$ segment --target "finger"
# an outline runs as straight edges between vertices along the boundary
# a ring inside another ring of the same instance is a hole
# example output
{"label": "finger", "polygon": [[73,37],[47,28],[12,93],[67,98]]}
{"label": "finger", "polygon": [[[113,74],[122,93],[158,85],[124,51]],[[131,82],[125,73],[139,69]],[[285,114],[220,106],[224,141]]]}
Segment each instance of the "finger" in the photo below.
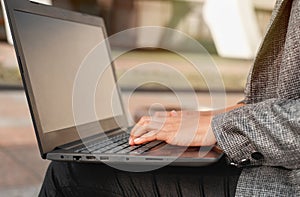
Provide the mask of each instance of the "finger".
{"label": "finger", "polygon": [[150,137],[155,135],[159,132],[161,131],[158,130],[153,130],[141,136],[140,138],[145,138]]}
{"label": "finger", "polygon": [[146,127],[147,126],[142,126],[136,125],[132,131],[131,131],[129,139],[129,143],[130,145],[134,145],[134,139],[138,137],[140,137],[136,135],[137,132],[141,134],[141,135],[147,132]]}
{"label": "finger", "polygon": [[140,118],[140,120],[135,124],[138,125],[143,125],[147,122],[151,120],[151,117],[149,116],[144,116]]}
{"label": "finger", "polygon": [[169,117],[170,116],[170,112],[166,111],[157,111],[159,112],[155,112],[154,116],[157,117]]}
{"label": "finger", "polygon": [[151,122],[151,117],[147,116],[145,116],[140,119],[140,120],[134,127],[131,131],[130,134],[130,136],[128,140],[130,145],[132,145],[134,144],[133,140],[137,137],[141,136],[142,135],[150,130],[157,129],[161,128],[164,122],[165,121],[160,120]]}
{"label": "finger", "polygon": [[[155,117],[154,120],[149,121],[149,117],[145,117],[139,122],[145,122],[135,126],[133,130],[132,129],[131,134],[129,138],[129,143],[130,145],[134,145],[134,140],[149,132],[149,131],[156,130],[160,130],[166,126],[167,128],[171,125],[175,122],[178,122],[177,117],[164,117],[166,118],[160,117]],[[167,126],[168,124],[169,126]]]}
{"label": "finger", "polygon": [[174,117],[178,115],[177,111],[173,110],[170,112],[171,117]]}
{"label": "finger", "polygon": [[134,131],[131,132],[129,139],[129,143],[130,145],[134,145],[134,139],[135,139],[154,129],[157,130],[161,128],[162,128],[163,123],[161,122],[150,122],[149,124],[141,126],[136,126]]}
{"label": "finger", "polygon": [[133,132],[131,133],[131,137],[135,138],[138,137],[139,137],[150,131],[155,130],[160,130],[163,126],[164,122],[160,122],[152,121],[150,123],[139,127]]}
{"label": "finger", "polygon": [[137,130],[141,127],[146,124],[150,121],[150,117],[146,116],[143,116],[135,125],[130,132],[130,135],[128,140],[130,145],[134,145],[133,139],[132,137],[136,131]]}
{"label": "finger", "polygon": [[134,142],[132,138],[130,136],[128,141],[129,145],[134,145]]}
{"label": "finger", "polygon": [[134,144],[142,144],[148,142],[153,141],[157,139],[157,135],[159,131],[158,130],[155,130],[151,131],[144,135],[140,137],[135,139],[134,142]]}
{"label": "finger", "polygon": [[151,118],[147,116],[143,116],[145,117],[142,117],[138,123],[137,122],[133,128],[132,127],[131,134],[134,134],[136,130],[140,128],[140,127],[148,124],[151,120]]}
{"label": "finger", "polygon": [[166,111],[156,112],[154,116],[157,117],[168,117],[177,116],[178,114],[179,113],[174,110],[171,111]]}

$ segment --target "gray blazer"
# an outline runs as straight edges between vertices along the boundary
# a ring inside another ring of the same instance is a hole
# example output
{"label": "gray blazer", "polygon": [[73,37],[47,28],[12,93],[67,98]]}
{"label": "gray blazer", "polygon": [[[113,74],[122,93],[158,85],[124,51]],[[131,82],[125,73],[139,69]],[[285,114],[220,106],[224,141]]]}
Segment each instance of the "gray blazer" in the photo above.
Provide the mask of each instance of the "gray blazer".
{"label": "gray blazer", "polygon": [[214,117],[212,124],[213,130],[220,146],[226,154],[230,164],[238,166],[243,168],[237,187],[236,196],[300,196],[300,0],[277,0],[275,8],[272,16],[271,23],[266,34],[249,76],[245,92],[246,96],[244,101],[247,105],[232,111]]}

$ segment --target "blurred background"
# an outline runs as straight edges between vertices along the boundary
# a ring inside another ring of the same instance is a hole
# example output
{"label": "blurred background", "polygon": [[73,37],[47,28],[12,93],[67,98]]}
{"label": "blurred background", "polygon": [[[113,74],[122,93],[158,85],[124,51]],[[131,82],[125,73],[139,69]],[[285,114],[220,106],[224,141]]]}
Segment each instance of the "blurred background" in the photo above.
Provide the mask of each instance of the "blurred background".
{"label": "blurred background", "polygon": [[[266,30],[276,0],[222,0],[109,0],[40,0],[40,2],[66,9],[103,17],[106,25],[109,36],[128,29],[143,26],[161,26],[181,31],[199,42],[210,54],[221,73],[226,92],[227,105],[232,105],[243,99],[243,91],[248,73],[260,43]],[[2,161],[0,171],[0,196],[37,196],[44,175],[49,162],[40,158],[28,108],[11,39],[4,15],[4,10],[0,8],[0,156]],[[195,71],[189,62],[179,55],[160,48],[166,39],[174,49],[199,57],[205,56],[187,45],[185,40],[163,31],[147,39],[149,35],[137,32],[125,40],[121,39],[111,42],[112,52],[116,53],[126,47],[137,48],[117,58],[115,64],[118,77],[120,77],[133,67],[146,62],[157,62],[169,65],[179,70],[188,80],[192,84],[202,108],[192,110],[207,109],[211,101],[207,86],[201,77]],[[126,79],[121,81],[120,85],[125,104],[134,120],[147,113],[150,107],[159,108],[153,103],[159,103],[167,109],[190,109],[189,103],[179,105],[178,101],[170,89],[159,84],[145,84],[137,89],[131,94],[132,89],[136,83],[136,78],[141,77],[145,79],[168,78],[171,82],[176,91],[182,92],[184,96],[188,98],[192,95],[190,91],[186,89],[178,81],[174,80],[169,72],[149,66],[148,68],[130,72]],[[155,47],[143,48],[144,44],[150,44]]]}

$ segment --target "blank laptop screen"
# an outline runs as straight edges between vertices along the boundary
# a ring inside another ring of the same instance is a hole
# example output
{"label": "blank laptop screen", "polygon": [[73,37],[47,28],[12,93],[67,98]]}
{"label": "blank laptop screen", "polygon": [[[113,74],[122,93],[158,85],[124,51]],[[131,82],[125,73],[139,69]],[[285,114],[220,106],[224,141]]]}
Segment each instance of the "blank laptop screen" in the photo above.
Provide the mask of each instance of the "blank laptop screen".
{"label": "blank laptop screen", "polygon": [[[80,66],[89,53],[104,39],[104,34],[101,27],[84,24],[18,11],[15,14],[17,29],[27,68],[38,114],[42,128],[45,133],[71,127],[78,125],[109,118],[123,114],[121,102],[118,96],[112,97],[112,94],[116,94],[114,75],[111,66],[107,68],[97,85],[94,96],[95,102],[95,115],[86,115],[84,119],[79,121],[74,121],[72,100],[73,89],[75,79]],[[103,60],[109,60],[109,53],[108,49],[97,56],[93,56],[94,59],[88,60],[96,66],[102,66],[98,63]],[[83,102],[81,107],[84,111],[85,104]],[[93,75],[93,69],[89,72]]]}

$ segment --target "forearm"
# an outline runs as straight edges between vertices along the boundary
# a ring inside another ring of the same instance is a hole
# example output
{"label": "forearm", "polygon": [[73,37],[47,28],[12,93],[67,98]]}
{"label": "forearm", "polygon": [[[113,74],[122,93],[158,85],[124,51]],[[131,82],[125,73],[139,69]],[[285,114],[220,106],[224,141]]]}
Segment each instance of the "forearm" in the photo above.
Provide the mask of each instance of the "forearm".
{"label": "forearm", "polygon": [[[299,159],[300,161],[300,120],[300,100],[281,100],[271,99],[260,103],[252,104],[241,107],[220,115],[215,116],[212,122],[212,127],[217,140],[220,146],[232,161],[236,163],[249,159],[251,165],[260,165],[281,166],[289,168],[299,168],[300,166]],[[257,160],[253,159],[250,155],[255,152],[259,152],[263,154],[263,159]]]}

